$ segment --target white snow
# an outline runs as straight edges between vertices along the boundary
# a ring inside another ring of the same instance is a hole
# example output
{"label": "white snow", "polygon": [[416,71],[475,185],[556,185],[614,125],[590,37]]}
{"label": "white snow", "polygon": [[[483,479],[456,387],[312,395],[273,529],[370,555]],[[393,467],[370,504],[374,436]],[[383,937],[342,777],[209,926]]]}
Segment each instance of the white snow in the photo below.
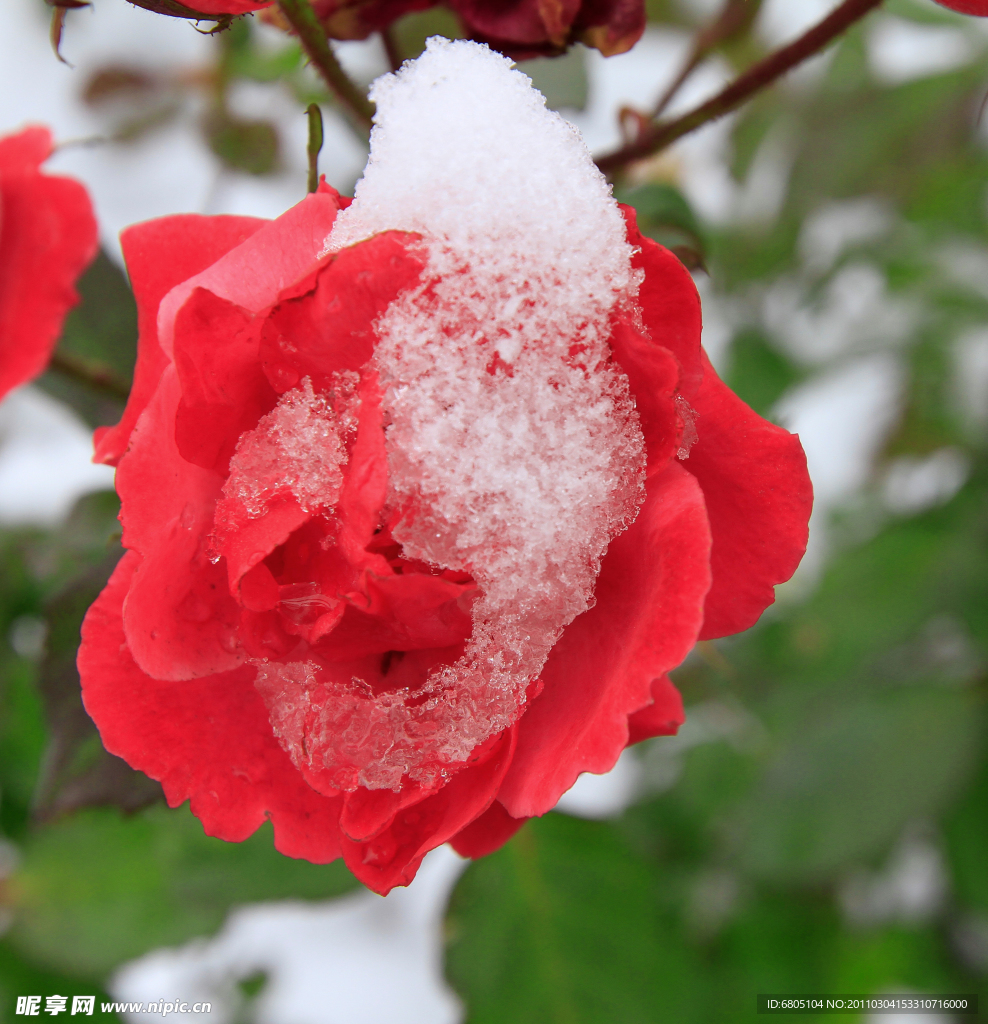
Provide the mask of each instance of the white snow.
{"label": "white snow", "polygon": [[[359,780],[367,788],[397,788],[405,774],[426,784],[518,718],[527,691],[566,624],[589,607],[601,558],[611,539],[633,521],[643,496],[644,446],[626,376],[607,361],[611,315],[616,305],[632,307],[637,287],[622,217],[578,133],[553,111],[507,59],[478,44],[433,38],[421,58],[376,81],[371,94],[378,107],[369,163],[352,205],[338,217],[326,249],[337,249],[389,229],[421,235],[427,264],[422,284],[399,297],[377,324],[376,367],[384,387],[391,508],[399,520],[392,531],[408,556],[473,575],[482,594],[472,607],[474,629],[462,658],[432,673],[423,690],[368,695],[359,687],[334,686],[333,706],[367,734]],[[277,664],[265,666],[263,689],[285,745],[335,768],[337,716],[299,719],[298,737],[278,716]],[[303,704],[317,677],[296,664],[282,670],[285,706]]]}

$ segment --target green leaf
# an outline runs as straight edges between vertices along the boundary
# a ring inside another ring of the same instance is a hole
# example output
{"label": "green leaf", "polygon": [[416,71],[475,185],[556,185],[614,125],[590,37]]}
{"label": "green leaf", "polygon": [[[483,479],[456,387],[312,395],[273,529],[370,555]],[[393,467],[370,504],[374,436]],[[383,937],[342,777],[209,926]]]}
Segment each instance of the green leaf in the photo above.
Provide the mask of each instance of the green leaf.
{"label": "green leaf", "polygon": [[984,721],[971,692],[919,686],[893,690],[833,708],[826,717],[808,719],[788,731],[784,742],[769,761],[749,800],[741,808],[736,822],[744,865],[759,877],[790,880],[826,878],[852,862],[877,855],[895,840],[909,820],[939,813],[960,788],[976,759]]}
{"label": "green leaf", "polygon": [[533,85],[544,95],[548,108],[556,110],[563,108],[584,110],[587,103],[589,85],[586,70],[586,53],[583,47],[575,46],[559,57],[542,57],[524,61],[519,70],[531,78]]}
{"label": "green leaf", "polygon": [[47,602],[46,611],[49,624],[48,651],[39,671],[38,686],[44,702],[48,733],[48,743],[34,798],[34,813],[37,818],[48,818],[84,807],[110,804],[127,811],[134,811],[162,798],[160,786],[104,749],[94,724],[83,707],[76,658],[82,621],[88,609],[104,587],[123,550],[115,544],[100,562],[88,569]]}
{"label": "green leaf", "polygon": [[946,820],[944,830],[952,880],[958,898],[966,907],[988,913],[988,816],[988,761],[986,761],[957,806]]}
{"label": "green leaf", "polygon": [[777,688],[791,692],[795,700],[803,700],[802,691],[829,691],[843,700],[846,693],[856,691],[869,678],[896,679],[901,673],[900,665],[882,666],[883,659],[898,646],[910,642],[931,618],[950,609],[962,619],[984,613],[988,557],[983,511],[984,485],[974,478],[950,504],[908,520],[894,522],[864,544],[858,544],[834,557],[818,589],[805,604],[792,610],[785,621],[771,621],[736,644],[732,657],[755,686],[761,687],[767,672],[775,676]]}
{"label": "green leaf", "polygon": [[[131,380],[136,359],[137,325],[136,304],[124,274],[101,250],[96,259],[81,277],[77,286],[81,301],[67,316],[56,353],[69,365],[80,365],[97,373],[104,373],[115,381],[119,388],[126,388]],[[36,383],[49,394],[69,405],[91,426],[109,425],[119,421],[124,403],[121,397],[90,386],[62,370],[51,368]]]}
{"label": "green leaf", "polygon": [[7,940],[0,940],[0,1024],[14,1024],[28,1018],[15,1016],[16,1001],[18,996],[42,996],[41,1010],[44,1017],[44,996],[57,994],[67,996],[67,1009],[71,1009],[73,996],[95,996],[95,1015],[105,1022],[119,1020],[116,1014],[102,1014],[101,1003],[110,1001],[109,995],[100,987],[88,981],[65,975],[39,964],[33,963],[21,956],[18,950]]}
{"label": "green leaf", "polygon": [[59,344],[60,350],[103,363],[122,376],[131,378],[136,360],[137,318],[136,304],[125,276],[116,264],[101,250],[92,264],[79,280],[77,288],[81,302],[68,315]]}
{"label": "green leaf", "polygon": [[638,224],[642,233],[669,249],[690,269],[702,267],[704,262],[705,242],[697,217],[683,194],[672,185],[663,183],[649,183],[630,189],[616,190],[615,196],[619,201],[635,207],[638,217]]}
{"label": "green leaf", "polygon": [[229,29],[218,37],[222,48],[222,62],[224,75],[228,78],[241,78],[261,82],[275,82],[297,70],[302,65],[302,53],[300,45],[293,43],[275,50],[263,49],[256,44],[256,36],[250,19],[238,18],[231,23]]}
{"label": "green leaf", "polygon": [[447,977],[466,1003],[468,1024],[585,1024],[652,1024],[659,1006],[665,1019],[681,1022],[700,1019],[691,1011],[691,992],[702,984],[698,965],[659,912],[652,894],[657,882],[647,863],[632,853],[612,826],[553,814],[532,821],[502,850],[469,866],[453,894],[447,918]]}
{"label": "green leaf", "polygon": [[208,837],[185,806],[174,811],[158,805],[127,818],[110,809],[86,810],[36,829],[23,844],[21,866],[6,882],[16,917],[9,938],[23,954],[66,972],[95,979],[105,978],[116,966],[151,949],[214,932],[234,905],[273,899],[324,899],[340,895],[358,886],[341,861],[321,866],[283,856],[274,849],[269,825],[241,844]]}
{"label": "green leaf", "polygon": [[215,109],[202,120],[202,131],[211,150],[227,167],[258,176],[274,173],[279,168],[279,140],[277,130],[271,122],[264,120],[238,118],[223,110]]}
{"label": "green leaf", "polygon": [[390,30],[398,57],[402,60],[415,58],[424,51],[426,40],[435,34],[451,39],[463,38],[464,34],[459,20],[453,12],[443,6],[434,6],[422,11],[411,12],[393,23]]}
{"label": "green leaf", "polygon": [[788,388],[799,382],[802,376],[799,370],[770,344],[763,332],[756,328],[747,328],[737,334],[731,344],[729,352],[729,365],[724,380],[732,390],[757,412],[764,417]]}

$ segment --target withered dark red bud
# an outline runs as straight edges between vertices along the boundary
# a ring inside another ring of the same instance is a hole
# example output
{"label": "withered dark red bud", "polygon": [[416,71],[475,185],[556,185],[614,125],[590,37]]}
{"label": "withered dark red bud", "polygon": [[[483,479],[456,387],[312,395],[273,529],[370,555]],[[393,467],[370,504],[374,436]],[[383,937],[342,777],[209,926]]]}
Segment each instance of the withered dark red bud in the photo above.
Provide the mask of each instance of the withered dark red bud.
{"label": "withered dark red bud", "polygon": [[[561,54],[578,41],[609,55],[625,52],[637,42],[643,32],[646,20],[643,0],[524,0],[508,3],[485,0],[451,0],[449,5],[461,21],[465,34],[517,60]],[[374,32],[384,30],[402,15],[435,6],[434,0],[316,0],[314,7],[330,37],[342,40],[364,39]]]}

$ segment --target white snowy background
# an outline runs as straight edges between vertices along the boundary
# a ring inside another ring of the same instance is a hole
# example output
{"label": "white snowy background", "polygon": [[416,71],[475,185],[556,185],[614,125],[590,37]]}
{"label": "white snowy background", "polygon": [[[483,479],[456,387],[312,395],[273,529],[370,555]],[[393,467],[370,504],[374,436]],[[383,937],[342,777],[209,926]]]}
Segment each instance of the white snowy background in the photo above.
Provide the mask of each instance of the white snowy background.
{"label": "white snowy background", "polygon": [[[462,1009],[442,978],[441,922],[446,899],[465,863],[445,847],[430,854],[413,885],[382,898],[364,891],[324,904],[294,902],[248,906],[233,912],[218,936],[150,954],[121,968],[110,985],[119,1000],[211,999],[215,1024],[237,1013],[236,981],[262,970],[270,977],[252,1013],[263,1024],[457,1024]],[[798,280],[762,296],[765,318],[776,324],[790,351],[821,361],[848,355],[786,396],[776,414],[803,439],[816,494],[810,556],[790,590],[798,593],[813,582],[825,547],[824,522],[835,507],[854,498],[896,413],[901,373],[894,346],[911,312],[885,294],[881,276],[858,264],[836,279],[821,312],[801,309]],[[230,213],[275,217],[303,196],[305,185],[305,121],[295,101],[278,85],[241,85],[231,99],[235,111],[275,119],[282,135],[283,171],[260,179],[222,169],[186,119],[128,146],[66,146],[47,165],[85,181],[95,202],[105,249],[119,260],[118,231],[131,223],[175,212]],[[4,0],[0,51],[0,135],[32,122],[48,123],[59,143],[101,135],[106,125],[78,98],[82,83],[94,69],[119,62],[154,69],[194,68],[206,62],[213,42],[183,21],[159,17],[117,0],[97,0],[94,8],[70,12],[62,50],[73,68],[55,61],[48,42],[48,9],[32,0]],[[0,523],[57,523],[82,493],[112,487],[112,470],[90,464],[90,432],[65,407],[28,385],[0,404]],[[729,121],[722,121],[683,140],[663,158],[678,163],[681,186],[702,216],[713,223],[772,221],[787,193],[788,161],[786,139],[769,137],[741,185],[727,171]],[[586,54],[591,93],[584,112],[565,111],[595,153],[619,142],[615,111],[623,104],[649,109],[687,50],[686,34],[651,29],[630,53],[606,60],[592,50]],[[972,19],[962,28],[920,26],[881,13],[869,21],[869,57],[875,77],[891,83],[947,70],[984,52],[986,23]],[[934,846],[919,835],[907,838],[882,875],[852,879],[844,896],[846,913],[863,919],[924,916],[942,899],[946,877]],[[888,213],[875,203],[856,201],[824,209],[805,226],[801,244],[807,270],[827,268],[847,245],[887,231]],[[963,483],[966,467],[947,451],[921,462],[896,465],[887,480],[886,499],[891,508],[917,509],[947,498]],[[617,814],[634,798],[641,777],[640,760],[627,753],[608,776],[584,776],[560,802],[559,811],[592,818]],[[766,43],[788,42],[836,5],[832,0],[766,0],[757,26]],[[321,168],[331,183],[348,192],[360,173],[365,154],[344,124],[329,114]],[[734,726],[698,708],[679,737],[650,752],[649,778],[673,780],[679,753]],[[980,397],[988,392],[988,335],[962,340],[962,376],[974,413],[987,416]],[[733,330],[737,313],[719,303],[702,276],[697,280],[705,301],[705,343],[717,365]],[[352,74],[366,82],[387,69],[381,47],[374,41],[341,45],[339,55]],[[700,101],[727,81],[727,69],[714,63],[696,75],[675,101],[673,113]],[[781,88],[802,89],[824,69],[826,54],[792,74]],[[858,341],[879,337],[885,347],[855,356]],[[713,12],[718,0],[680,0],[698,11]],[[960,253],[957,274],[978,271]],[[942,1018],[902,1017],[915,1024]]]}

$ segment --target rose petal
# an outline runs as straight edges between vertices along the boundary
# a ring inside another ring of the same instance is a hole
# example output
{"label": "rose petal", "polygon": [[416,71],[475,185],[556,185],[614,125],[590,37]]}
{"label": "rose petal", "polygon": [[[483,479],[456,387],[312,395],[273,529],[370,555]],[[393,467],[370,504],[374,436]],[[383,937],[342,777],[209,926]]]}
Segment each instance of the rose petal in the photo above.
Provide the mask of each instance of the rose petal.
{"label": "rose petal", "polygon": [[172,358],[175,316],[196,288],[204,288],[251,313],[257,313],[272,305],[283,290],[312,271],[318,262],[340,206],[338,193],[331,189],[311,194],[276,220],[267,222],[242,243],[218,259],[201,272],[183,280],[164,296],[158,310],[158,341],[166,357]]}
{"label": "rose petal", "polygon": [[486,811],[457,834],[449,841],[454,850],[462,856],[477,859],[495,851],[507,842],[525,823],[529,819],[511,817],[500,802],[496,799]]}
{"label": "rose petal", "polygon": [[541,676],[545,686],[518,723],[518,749],[498,797],[510,815],[519,818],[543,814],[552,808],[581,772],[605,773],[613,766],[629,738],[628,716],[652,702],[652,681],[680,663],[693,645],[702,622],[703,602],[710,584],[709,562],[710,536],[702,494],[695,480],[674,462],[647,480],[647,498],[634,524],[610,544],[596,584],[596,605],[568,626],[550,654]]}
{"label": "rose petal", "polygon": [[629,745],[657,736],[674,735],[686,719],[681,695],[668,676],[664,674],[653,681],[651,687],[652,703],[630,715],[628,719],[629,736],[628,741]]}
{"label": "rose petal", "polygon": [[422,789],[414,783],[406,782],[398,792],[389,789],[371,790],[361,787],[343,795],[343,807],[340,817],[340,829],[346,837],[355,842],[363,842],[372,839],[389,826],[399,811],[419,803],[433,794],[434,790]]}
{"label": "rose petal", "polygon": [[98,428],[94,436],[96,451],[94,461],[116,465],[127,448],[130,436],[140,414],[148,403],[168,362],[158,343],[157,328],[158,309],[162,298],[183,281],[202,272],[264,225],[267,221],[248,217],[218,216],[209,217],[190,214],[161,218],[126,228],[121,235],[121,243],[138,309],[138,356],[132,389],[121,422],[113,428]]}
{"label": "rose petal", "polygon": [[678,388],[680,371],[678,362],[669,350],[659,346],[623,321],[614,326],[609,342],[615,359],[627,376],[638,414],[647,452],[647,464],[650,472],[654,472],[665,464],[675,453],[678,446],[679,421],[673,397]]}
{"label": "rose petal", "polygon": [[605,57],[625,53],[635,45],[643,34],[646,22],[645,4],[640,0],[584,0],[574,27],[577,37],[586,45],[598,49]]}
{"label": "rose petal", "polygon": [[961,13],[977,16],[988,16],[988,0],[937,0],[937,2],[944,6]]}
{"label": "rose petal", "polygon": [[97,227],[88,194],[82,185],[73,179],[42,174],[38,167],[51,153],[51,135],[47,128],[33,127],[0,141],[0,396],[43,372],[56,345],[68,310],[79,301],[73,284],[97,252]]}
{"label": "rose petal", "polygon": [[196,465],[225,475],[241,435],[255,427],[259,419],[274,408],[278,397],[261,368],[258,359],[258,329],[246,311],[202,288],[197,288],[177,313],[174,330],[174,358],[182,393],[175,424],[176,443],[183,458]]}
{"label": "rose petal", "polygon": [[389,826],[368,842],[356,843],[343,836],[341,846],[347,865],[356,877],[371,889],[384,895],[395,886],[406,885],[412,880],[425,854],[444,843],[460,832],[491,805],[511,760],[515,745],[515,728],[510,728],[486,743],[479,762],[460,771],[437,792],[426,799],[398,812]]}
{"label": "rose petal", "polygon": [[117,488],[122,501],[123,545],[141,555],[124,611],[125,630],[132,655],[142,670],[160,680],[187,680],[232,669],[243,661],[244,654],[235,641],[240,609],[230,595],[224,568],[209,561],[206,540],[211,530],[213,509],[223,481],[219,475],[187,463],[179,454],[174,439],[174,421],[180,393],[175,370],[170,366],[165,372],[155,394],[136,425],[129,451],[123,457],[117,475]]}
{"label": "rose petal", "polygon": [[386,232],[341,250],[316,272],[279,296],[279,302],[264,325],[261,355],[268,378],[279,393],[293,387],[304,377],[309,377],[317,391],[330,384],[331,375],[340,370],[360,370],[372,356],[375,342],[373,325],[399,294],[417,283],[423,267],[422,257],[413,250],[414,236],[399,232]]}
{"label": "rose petal", "polygon": [[704,493],[713,539],[711,562],[713,581],[706,603],[701,640],[732,634],[750,627],[775,599],[774,586],[790,578],[805,551],[813,490],[806,468],[806,460],[798,437],[758,416],[721,381],[704,354],[705,372],[702,385],[693,402],[696,410],[698,439],[683,466],[698,479]]}
{"label": "rose petal", "polygon": [[122,607],[141,559],[130,552],[123,557],[105,590],[88,612],[82,628],[82,641],[78,661],[86,709],[98,724],[105,748],[162,783],[170,807],[189,799],[207,834],[229,841],[243,841],[270,817],[275,829],[275,846],[287,855],[325,864],[339,856],[337,820],[342,801],[318,795],[306,785],[274,738],[264,705],[253,685],[254,670],[246,667],[184,683],[165,682],[149,677],[133,662],[122,627]]}
{"label": "rose petal", "polygon": [[274,0],[226,0],[190,0],[184,5],[205,14],[230,14],[235,16],[252,12],[272,6]]}
{"label": "rose petal", "polygon": [[702,319],[700,301],[693,280],[683,265],[673,254],[642,234],[638,228],[635,211],[630,207],[619,204],[626,221],[628,241],[641,250],[632,258],[632,266],[645,272],[638,296],[642,311],[642,319],[647,333],[653,342],[671,351],[678,361],[681,369],[678,390],[690,402],[700,385],[704,371],[700,350]]}
{"label": "rose petal", "polygon": [[486,0],[453,0],[452,7],[461,18],[471,35],[500,41],[509,48],[514,44],[549,44],[557,48],[565,45],[570,26],[580,9],[580,0],[539,0],[508,4],[493,4]]}

